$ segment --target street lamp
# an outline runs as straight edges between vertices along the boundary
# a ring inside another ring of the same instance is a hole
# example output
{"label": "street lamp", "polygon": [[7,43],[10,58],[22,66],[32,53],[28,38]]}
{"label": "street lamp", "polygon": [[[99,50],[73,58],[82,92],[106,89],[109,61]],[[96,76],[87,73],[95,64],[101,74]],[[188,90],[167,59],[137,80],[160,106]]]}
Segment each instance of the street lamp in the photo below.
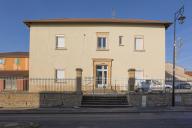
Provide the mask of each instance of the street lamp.
{"label": "street lamp", "polygon": [[173,80],[172,95],[172,106],[175,106],[175,61],[176,59],[175,60],[176,54],[176,23],[178,20],[179,24],[183,24],[186,17],[182,14],[184,14],[184,4],[174,15],[174,35],[173,50]]}

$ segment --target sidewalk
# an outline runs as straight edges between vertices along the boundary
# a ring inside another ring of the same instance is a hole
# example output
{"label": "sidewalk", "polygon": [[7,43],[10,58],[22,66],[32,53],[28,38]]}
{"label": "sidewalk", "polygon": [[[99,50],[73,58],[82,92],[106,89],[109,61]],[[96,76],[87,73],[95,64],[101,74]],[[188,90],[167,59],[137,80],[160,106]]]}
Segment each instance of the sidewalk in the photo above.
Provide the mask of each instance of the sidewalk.
{"label": "sidewalk", "polygon": [[0,108],[0,114],[91,114],[96,113],[94,114],[101,113],[111,114],[114,113],[152,113],[169,112],[192,112],[192,106],[186,107],[181,106],[177,106],[175,107],[136,107],[112,108],[80,108],[76,107],[72,108],[40,108],[36,109],[20,108],[15,109],[11,108]]}

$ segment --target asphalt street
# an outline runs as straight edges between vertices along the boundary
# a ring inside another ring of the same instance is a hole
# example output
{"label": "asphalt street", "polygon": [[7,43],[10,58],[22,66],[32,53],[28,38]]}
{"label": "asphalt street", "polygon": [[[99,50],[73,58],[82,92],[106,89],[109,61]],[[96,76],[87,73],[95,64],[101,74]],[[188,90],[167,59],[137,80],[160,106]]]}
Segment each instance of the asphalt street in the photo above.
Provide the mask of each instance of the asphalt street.
{"label": "asphalt street", "polygon": [[124,113],[98,114],[1,114],[0,117],[0,123],[21,122],[29,122],[38,123],[40,128],[192,128],[192,112],[164,112],[160,113],[130,113],[122,114]]}

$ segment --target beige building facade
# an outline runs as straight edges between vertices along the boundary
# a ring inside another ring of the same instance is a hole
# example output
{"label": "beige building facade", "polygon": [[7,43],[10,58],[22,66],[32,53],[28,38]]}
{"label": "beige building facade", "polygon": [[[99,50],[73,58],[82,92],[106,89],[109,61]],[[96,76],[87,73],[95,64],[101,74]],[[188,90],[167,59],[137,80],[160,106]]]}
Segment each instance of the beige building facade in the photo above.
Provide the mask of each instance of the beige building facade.
{"label": "beige building facade", "polygon": [[[141,79],[165,79],[165,32],[171,23],[162,21],[144,20],[114,19],[58,19],[54,20],[37,20],[25,21],[25,24],[30,28],[30,48],[29,71],[29,78],[75,78],[76,74],[75,69],[80,67],[83,71],[83,78],[96,78],[100,77],[110,79],[128,78],[128,69],[136,69],[136,78]],[[104,83],[107,81],[101,81],[100,84]],[[106,82],[110,84],[110,81]]]}

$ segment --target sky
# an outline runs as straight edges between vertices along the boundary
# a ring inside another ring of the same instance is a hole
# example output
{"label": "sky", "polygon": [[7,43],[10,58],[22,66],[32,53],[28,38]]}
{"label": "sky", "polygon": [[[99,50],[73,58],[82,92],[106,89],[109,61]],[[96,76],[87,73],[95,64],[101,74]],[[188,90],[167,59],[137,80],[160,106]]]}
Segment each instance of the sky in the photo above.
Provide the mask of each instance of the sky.
{"label": "sky", "polygon": [[[0,52],[23,51],[29,51],[29,29],[23,24],[23,20],[30,19],[39,19],[62,18],[112,18],[112,8],[114,8],[116,12],[116,18],[134,18],[152,20],[167,20],[171,22],[173,21],[174,14],[184,3],[185,9],[185,13],[186,19],[185,23],[181,25],[177,23],[176,28],[177,38],[178,42],[182,42],[182,47],[178,48],[176,61],[177,65],[184,67],[187,70],[192,70],[192,0],[0,0]],[[166,62],[172,62],[173,36],[173,24],[166,32]]]}

